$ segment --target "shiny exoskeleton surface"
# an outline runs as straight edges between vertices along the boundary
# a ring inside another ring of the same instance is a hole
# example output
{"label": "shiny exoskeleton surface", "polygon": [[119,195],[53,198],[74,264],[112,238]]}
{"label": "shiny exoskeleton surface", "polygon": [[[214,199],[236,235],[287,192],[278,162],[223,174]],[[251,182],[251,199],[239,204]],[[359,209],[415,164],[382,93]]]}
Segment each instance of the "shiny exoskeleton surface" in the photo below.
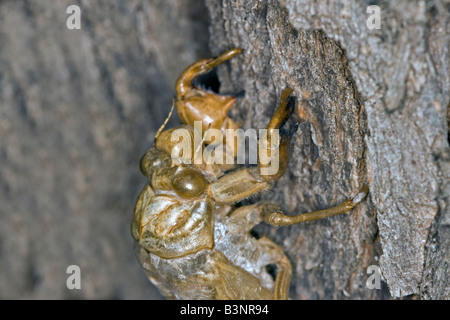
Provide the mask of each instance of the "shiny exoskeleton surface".
{"label": "shiny exoskeleton surface", "polygon": [[[200,123],[203,132],[211,128],[224,132],[228,129],[237,129],[238,125],[226,113],[235,102],[235,97],[225,96],[194,86],[193,81],[195,77],[208,71],[239,53],[242,49],[232,49],[216,58],[204,59],[193,64],[182,73],[176,84],[176,97],[174,104],[183,123],[183,127],[157,131],[154,144],[141,159],[140,170],[149,179],[137,199],[131,227],[132,235],[136,241],[137,256],[148,277],[159,289],[162,294],[170,299],[287,299],[292,272],[291,265],[282,248],[266,237],[257,238],[250,236],[250,229],[262,222],[277,226],[287,225],[324,218],[350,211],[368,194],[367,188],[363,187],[355,198],[347,200],[334,208],[292,216],[285,215],[276,204],[261,203],[235,208],[236,203],[254,194],[271,188],[273,183],[283,175],[289,163],[289,149],[292,133],[281,133],[275,148],[271,142],[275,138],[274,129],[279,129],[292,113],[295,103],[289,103],[292,90],[288,88],[282,92],[279,105],[266,127],[268,134],[259,138],[258,147],[267,149],[267,154],[277,154],[279,161],[278,170],[273,174],[264,173],[263,169],[270,165],[261,161],[254,167],[237,168],[233,165],[213,163],[204,159],[195,162],[196,149],[186,153],[180,158],[172,157],[181,140],[172,138],[177,129],[184,129],[184,139],[194,141],[194,122]],[[224,139],[224,153],[236,154],[236,147]],[[267,265],[276,265],[276,276],[269,275]],[[206,143],[201,141],[200,149],[205,148]]]}

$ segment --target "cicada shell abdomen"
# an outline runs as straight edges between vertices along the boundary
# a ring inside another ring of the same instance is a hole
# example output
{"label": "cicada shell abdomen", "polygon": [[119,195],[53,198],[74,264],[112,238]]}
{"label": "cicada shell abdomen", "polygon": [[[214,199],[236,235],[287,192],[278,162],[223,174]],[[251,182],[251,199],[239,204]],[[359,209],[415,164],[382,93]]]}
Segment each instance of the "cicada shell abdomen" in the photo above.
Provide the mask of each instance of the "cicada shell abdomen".
{"label": "cicada shell abdomen", "polygon": [[204,249],[212,249],[214,246],[214,228],[213,223],[214,205],[212,201],[207,198],[199,200],[193,200],[179,201],[181,200],[173,195],[154,195],[149,203],[143,207],[140,219],[139,244],[148,251],[157,255],[162,258],[168,259],[180,257],[197,252]]}

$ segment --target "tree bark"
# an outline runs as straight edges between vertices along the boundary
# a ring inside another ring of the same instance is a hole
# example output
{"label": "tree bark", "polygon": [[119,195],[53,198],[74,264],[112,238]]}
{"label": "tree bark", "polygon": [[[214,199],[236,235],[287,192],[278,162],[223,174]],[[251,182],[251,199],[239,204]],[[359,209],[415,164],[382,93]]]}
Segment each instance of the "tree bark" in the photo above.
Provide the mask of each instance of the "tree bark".
{"label": "tree bark", "polygon": [[[176,77],[191,63],[238,46],[246,51],[218,68],[221,94],[245,91],[229,114],[246,128],[264,128],[286,86],[292,87],[298,106],[288,126],[298,123],[288,171],[272,190],[251,200],[268,199],[283,206],[289,215],[330,207],[355,194],[364,183],[370,187],[370,197],[349,214],[295,226],[275,228],[260,224],[257,229],[283,246],[294,267],[290,294],[293,299],[383,299],[396,298],[449,299],[450,248],[448,108],[449,104],[449,1],[375,1],[381,10],[381,29],[367,28],[367,9],[374,1],[319,2],[302,0],[187,0],[7,1],[0,1],[0,222],[0,298],[76,298],[93,299],[162,298],[147,280],[134,255],[129,228],[134,202],[145,181],[139,171],[139,158],[152,144],[153,137],[170,110]],[[81,266],[81,290],[66,289],[67,266],[75,264]],[[81,30],[66,29],[67,7],[74,4],[81,8]],[[380,266],[383,280],[381,290],[367,288],[368,266]],[[168,127],[180,122],[173,116]]]}
{"label": "tree bark", "polygon": [[[211,1],[207,2],[211,17],[211,49],[215,54],[229,47],[242,47],[246,51],[241,60],[233,62],[231,69],[222,70],[221,79],[228,91],[244,88],[245,96],[234,115],[248,126],[261,127],[267,120],[281,90],[286,86],[293,88],[298,102],[297,119],[300,125],[294,142],[290,169],[271,194],[262,195],[264,199],[274,199],[283,204],[288,212],[295,213],[328,207],[356,193],[362,184],[367,183],[371,189],[369,200],[349,215],[268,232],[285,247],[294,265],[295,275],[291,290],[294,298],[379,298],[409,296],[436,299],[449,298],[448,273],[449,252],[447,107],[449,103],[449,65],[448,2],[377,2],[381,12],[381,29],[368,29],[366,9],[372,2],[343,1],[317,4],[311,1]],[[370,264],[379,266],[389,291],[369,290],[366,285],[367,269]]]}

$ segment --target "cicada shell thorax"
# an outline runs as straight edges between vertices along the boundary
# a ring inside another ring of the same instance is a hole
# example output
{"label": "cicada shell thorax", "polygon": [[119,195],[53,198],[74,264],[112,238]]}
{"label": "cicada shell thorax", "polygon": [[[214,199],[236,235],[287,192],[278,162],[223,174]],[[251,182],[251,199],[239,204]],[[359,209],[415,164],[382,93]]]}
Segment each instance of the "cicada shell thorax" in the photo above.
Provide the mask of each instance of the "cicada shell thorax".
{"label": "cicada shell thorax", "polygon": [[171,129],[162,132],[156,140],[156,146],[150,149],[143,157],[141,161],[141,170],[149,179],[149,183],[139,197],[134,216],[134,236],[141,246],[150,252],[167,259],[184,256],[205,249],[212,249],[214,245],[213,228],[214,203],[208,195],[209,182],[202,170],[195,166],[175,162],[168,153],[177,146],[170,141]]}

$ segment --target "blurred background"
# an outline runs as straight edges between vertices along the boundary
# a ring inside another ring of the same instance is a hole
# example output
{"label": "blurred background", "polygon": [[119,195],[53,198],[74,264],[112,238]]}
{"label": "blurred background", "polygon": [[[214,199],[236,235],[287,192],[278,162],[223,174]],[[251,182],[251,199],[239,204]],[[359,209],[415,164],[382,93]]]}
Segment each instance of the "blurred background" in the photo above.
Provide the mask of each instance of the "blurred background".
{"label": "blurred background", "polygon": [[[293,145],[289,170],[268,193],[252,198],[274,201],[291,214],[327,208],[357,193],[362,183],[368,183],[371,195],[350,214],[279,229],[263,225],[259,230],[283,247],[294,268],[290,294],[296,299],[381,299],[400,298],[447,299],[450,295],[449,277],[450,241],[450,151],[448,138],[450,10],[449,1],[344,0],[320,3],[307,0],[0,0],[0,299],[158,299],[163,298],[149,282],[135,257],[130,227],[135,201],[146,180],[139,170],[139,158],[152,145],[154,135],[170,111],[176,78],[192,62],[238,46],[245,52],[217,70],[222,93],[245,92],[229,114],[245,128],[264,128],[285,85],[293,88],[298,106],[292,117],[299,125]],[[384,280],[380,291],[367,288],[368,266],[380,266]],[[69,290],[66,285],[69,265],[81,267],[81,290]],[[381,11],[381,28],[369,29],[367,9],[375,4]],[[80,30],[66,27],[74,13],[66,11],[71,4],[81,8]],[[170,118],[169,127],[180,123],[176,114]]]}
{"label": "blurred background", "polygon": [[[154,135],[170,110],[176,78],[185,67],[197,59],[208,56],[208,14],[202,0],[166,1],[129,0],[69,1],[42,0],[38,1],[13,0],[0,3],[0,299],[145,299],[161,297],[146,278],[135,257],[129,228],[135,200],[145,181],[139,170],[139,158],[152,144]],[[78,265],[81,270],[81,290],[68,290],[66,285],[68,265]],[[81,8],[81,30],[69,30],[65,24],[71,14],[66,13],[67,7],[75,4]],[[178,121],[175,115],[170,124]]]}

